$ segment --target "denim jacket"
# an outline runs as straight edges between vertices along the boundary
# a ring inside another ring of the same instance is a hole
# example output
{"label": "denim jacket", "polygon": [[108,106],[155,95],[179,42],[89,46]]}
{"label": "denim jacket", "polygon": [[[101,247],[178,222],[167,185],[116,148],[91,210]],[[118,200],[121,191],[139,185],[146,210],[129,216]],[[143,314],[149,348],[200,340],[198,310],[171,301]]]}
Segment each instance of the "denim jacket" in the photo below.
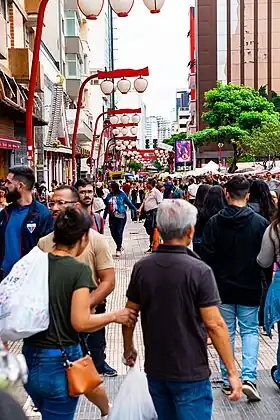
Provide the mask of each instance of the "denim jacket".
{"label": "denim jacket", "polygon": [[[116,204],[117,206],[116,211],[123,214],[126,213],[126,209],[125,205],[126,205],[131,209],[135,211],[137,211],[137,209],[130,200],[129,200],[127,195],[122,191],[119,192],[119,193],[115,195],[116,199]],[[109,193],[104,201],[106,206],[104,213],[104,220],[110,212],[110,205],[112,201],[113,195],[114,194]]]}
{"label": "denim jacket", "polygon": [[278,268],[275,274],[274,280],[272,282],[269,288],[266,299],[264,313],[264,326],[267,333],[271,338],[271,330],[274,324],[280,321],[280,269]]}

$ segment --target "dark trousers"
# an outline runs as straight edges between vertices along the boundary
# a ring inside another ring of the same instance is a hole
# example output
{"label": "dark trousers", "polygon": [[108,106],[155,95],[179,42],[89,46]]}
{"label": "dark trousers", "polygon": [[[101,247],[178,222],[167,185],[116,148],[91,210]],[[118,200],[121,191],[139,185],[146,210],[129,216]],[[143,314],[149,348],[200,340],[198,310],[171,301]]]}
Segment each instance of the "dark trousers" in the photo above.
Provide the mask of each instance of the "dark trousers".
{"label": "dark trousers", "polygon": [[146,213],[146,219],[144,225],[146,231],[150,238],[150,246],[152,246],[153,242],[154,232],[156,225],[156,221],[157,209],[154,209]]}
{"label": "dark trousers", "polygon": [[127,218],[126,214],[124,219],[122,219],[114,217],[110,217],[109,222],[109,226],[112,237],[117,247],[117,251],[121,251],[123,239],[123,234],[127,219]]}
{"label": "dark trousers", "polygon": [[[85,338],[89,351],[90,350],[92,358],[97,370],[99,374],[103,373],[104,362],[106,358],[105,349],[106,347],[105,328],[92,333],[83,333],[83,337]],[[99,305],[96,309],[96,314],[105,313],[106,307],[106,303]],[[86,353],[85,348],[83,348],[84,355]]]}

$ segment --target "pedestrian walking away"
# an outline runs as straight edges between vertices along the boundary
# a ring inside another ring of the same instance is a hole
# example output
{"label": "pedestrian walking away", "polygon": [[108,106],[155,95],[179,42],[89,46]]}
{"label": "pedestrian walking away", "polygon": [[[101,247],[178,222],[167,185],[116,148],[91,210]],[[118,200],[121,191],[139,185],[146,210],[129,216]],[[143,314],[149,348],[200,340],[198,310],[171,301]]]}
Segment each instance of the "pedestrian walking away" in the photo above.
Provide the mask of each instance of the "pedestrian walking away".
{"label": "pedestrian walking away", "polygon": [[[210,420],[212,416],[212,393],[209,379],[210,373],[207,354],[207,331],[226,367],[231,387],[230,399],[234,401],[240,399],[242,392],[242,386],[235,366],[227,327],[219,311],[220,298],[212,270],[195,254],[187,248],[192,240],[197,212],[196,208],[184,200],[166,200],[158,207],[157,224],[164,243],[154,253],[135,264],[127,292],[127,307],[140,311],[145,349],[145,370],[148,380],[149,388],[159,420]],[[123,327],[124,357],[128,366],[134,366],[138,354],[133,344],[133,335],[134,327]]]}
{"label": "pedestrian walking away", "polygon": [[[91,313],[97,312],[105,313],[105,300],[115,288],[115,278],[114,263],[109,248],[109,246],[104,236],[91,229],[89,233],[89,240],[88,245],[78,260],[89,265],[92,272],[92,279],[94,290],[91,294]],[[114,376],[118,373],[106,363],[105,349],[106,347],[105,332],[103,328],[93,333],[86,334],[88,346],[90,350],[94,362],[99,373],[110,376]],[[77,207],[81,207],[79,200],[79,194],[75,188],[68,186],[62,186],[57,188],[50,203],[54,219],[69,206],[74,205]],[[55,247],[53,239],[54,235],[52,233],[38,241],[38,245],[44,252],[52,252]]]}
{"label": "pedestrian walking away", "polygon": [[127,219],[126,206],[138,213],[138,210],[128,198],[126,194],[120,190],[120,186],[116,181],[112,181],[109,186],[110,193],[106,196],[105,203],[106,207],[104,213],[104,221],[109,213],[109,226],[112,237],[116,245],[116,257],[120,257],[122,252],[123,234]]}
{"label": "pedestrian walking away", "polygon": [[141,214],[143,210],[146,218],[145,221],[144,226],[149,237],[150,246],[146,253],[152,252],[152,246],[154,238],[154,233],[156,226],[156,220],[157,210],[159,205],[163,200],[163,196],[161,192],[156,188],[156,180],[150,178],[147,182],[147,187],[148,193],[145,198],[143,203],[139,210]]}
{"label": "pedestrian walking away", "polygon": [[[23,352],[25,356],[29,370],[28,381],[26,385],[26,389],[42,416],[42,420],[47,420],[61,418],[67,420],[73,420],[78,398],[69,396],[64,357],[62,353],[62,345],[69,361],[76,361],[82,357],[82,351],[80,344],[79,333],[89,331],[93,332],[113,322],[130,325],[137,320],[135,312],[128,310],[96,315],[90,313],[90,292],[93,288],[92,274],[88,265],[77,261],[77,257],[81,255],[88,246],[90,229],[92,225],[92,221],[89,215],[79,207],[71,206],[57,216],[55,223],[53,240],[56,247],[48,254],[49,264],[49,277],[50,323],[47,330],[32,336],[24,340]],[[102,418],[106,420],[109,412],[109,403],[104,389],[100,387],[91,391],[90,400],[100,408]]]}
{"label": "pedestrian walking away", "polygon": [[[213,268],[222,302],[220,309],[229,330],[231,342],[234,350],[237,321],[239,326],[242,343],[242,371],[243,391],[249,401],[259,401],[261,398],[256,385],[259,345],[258,314],[262,292],[262,283],[264,276],[262,269],[255,263],[261,247],[262,238],[268,223],[266,219],[256,213],[246,205],[249,195],[250,184],[244,176],[236,175],[225,185],[227,201],[229,205],[212,217],[205,227],[201,243],[201,258]],[[221,359],[221,369],[223,380],[223,392],[227,394],[231,392],[230,384],[226,368]]]}

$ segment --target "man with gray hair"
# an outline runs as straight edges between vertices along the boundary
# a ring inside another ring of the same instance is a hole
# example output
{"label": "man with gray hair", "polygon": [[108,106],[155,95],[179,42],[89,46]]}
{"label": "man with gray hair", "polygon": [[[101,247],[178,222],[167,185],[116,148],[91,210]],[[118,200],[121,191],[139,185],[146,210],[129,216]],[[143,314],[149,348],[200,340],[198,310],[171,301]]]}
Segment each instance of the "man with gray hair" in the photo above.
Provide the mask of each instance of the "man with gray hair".
{"label": "man with gray hair", "polygon": [[[210,267],[200,260],[198,256],[187,248],[192,240],[197,213],[196,208],[188,202],[178,199],[165,201],[159,205],[157,216],[157,225],[163,241],[156,252],[135,264],[127,292],[127,306],[141,312],[141,318],[145,349],[145,370],[148,380],[149,388],[159,420],[210,420],[212,413],[212,393],[209,379],[210,373],[207,354],[207,332],[226,367],[231,385],[230,400],[235,401],[241,399],[242,387],[236,369],[227,328],[218,308],[220,301],[215,279]],[[123,327],[124,355],[127,365],[134,366],[137,356],[133,341],[133,328]]]}

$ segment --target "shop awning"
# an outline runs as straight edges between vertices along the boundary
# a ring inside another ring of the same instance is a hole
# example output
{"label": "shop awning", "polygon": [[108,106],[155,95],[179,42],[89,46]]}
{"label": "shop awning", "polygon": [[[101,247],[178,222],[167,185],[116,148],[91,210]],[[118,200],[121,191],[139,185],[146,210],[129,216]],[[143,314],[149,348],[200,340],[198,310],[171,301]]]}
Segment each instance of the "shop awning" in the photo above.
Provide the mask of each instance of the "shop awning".
{"label": "shop awning", "polygon": [[0,149],[15,150],[19,150],[20,148],[21,142],[15,138],[12,137],[0,136]]}

